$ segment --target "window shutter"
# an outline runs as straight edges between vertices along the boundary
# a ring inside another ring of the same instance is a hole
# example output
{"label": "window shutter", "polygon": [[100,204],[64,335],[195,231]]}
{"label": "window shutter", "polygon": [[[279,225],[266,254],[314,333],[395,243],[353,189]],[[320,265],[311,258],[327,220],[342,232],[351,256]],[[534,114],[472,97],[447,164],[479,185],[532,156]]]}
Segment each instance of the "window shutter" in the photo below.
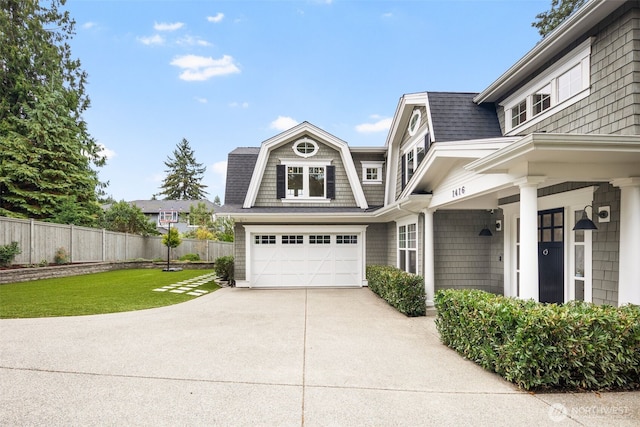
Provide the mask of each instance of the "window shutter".
{"label": "window shutter", "polygon": [[401,188],[404,189],[406,184],[406,155],[403,155],[401,158]]}
{"label": "window shutter", "polygon": [[277,189],[277,199],[281,199],[286,197],[286,184],[285,180],[286,174],[286,165],[276,165],[277,171],[276,181]]}
{"label": "window shutter", "polygon": [[328,199],[335,199],[335,166],[327,166],[326,171],[326,184],[327,186],[326,191],[326,195]]}

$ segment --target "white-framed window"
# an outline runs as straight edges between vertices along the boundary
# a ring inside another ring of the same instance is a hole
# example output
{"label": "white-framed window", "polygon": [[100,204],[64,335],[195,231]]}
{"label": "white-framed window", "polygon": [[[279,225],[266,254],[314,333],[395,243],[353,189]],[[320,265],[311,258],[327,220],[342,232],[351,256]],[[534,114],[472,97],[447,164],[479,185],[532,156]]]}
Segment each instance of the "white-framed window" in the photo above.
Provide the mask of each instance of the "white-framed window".
{"label": "white-framed window", "polygon": [[420,138],[403,150],[402,160],[403,180],[403,187],[407,184],[423,159],[425,155],[425,148],[421,139]]}
{"label": "white-framed window", "polygon": [[520,132],[524,127],[533,125],[547,117],[587,97],[590,92],[590,66],[591,40],[589,38],[579,46],[540,74],[525,86],[499,104],[504,107],[505,119],[505,134]]}
{"label": "white-framed window", "polygon": [[545,111],[551,107],[551,85],[550,83],[535,92],[532,99],[533,107],[532,115],[535,116]]}
{"label": "white-framed window", "polygon": [[286,198],[326,198],[326,168],[323,166],[288,166],[287,167],[286,194]]}
{"label": "white-framed window", "polygon": [[362,166],[362,180],[363,184],[382,184],[383,162],[361,162]]}
{"label": "white-framed window", "polygon": [[420,109],[418,108],[417,108],[413,110],[412,115],[409,121],[408,132],[410,136],[414,136],[420,127],[421,123],[422,114]]}
{"label": "white-framed window", "polygon": [[417,274],[417,221],[398,225],[398,268],[405,271],[413,274]]}
{"label": "white-framed window", "polygon": [[516,127],[527,120],[527,103],[525,99],[511,109],[511,119],[512,127]]}
{"label": "white-framed window", "polygon": [[290,202],[294,203],[311,201],[315,203],[320,202],[325,202],[329,203],[331,199],[335,199],[335,166],[331,165],[332,160],[306,160],[287,158],[289,159],[280,159],[280,164],[276,168],[276,189],[277,197],[284,202]]}
{"label": "white-framed window", "polygon": [[306,137],[296,141],[293,146],[293,150],[295,154],[299,156],[304,158],[308,158],[314,156],[318,151],[319,147],[317,143],[311,139]]}

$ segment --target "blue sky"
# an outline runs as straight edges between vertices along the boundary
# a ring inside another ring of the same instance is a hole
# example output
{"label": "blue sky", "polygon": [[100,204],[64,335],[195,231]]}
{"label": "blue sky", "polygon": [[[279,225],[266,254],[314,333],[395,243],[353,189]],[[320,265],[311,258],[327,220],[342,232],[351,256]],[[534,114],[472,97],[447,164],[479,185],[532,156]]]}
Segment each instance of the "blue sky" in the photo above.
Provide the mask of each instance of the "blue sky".
{"label": "blue sky", "polygon": [[261,142],[305,120],[356,146],[383,146],[399,99],[403,94],[425,91],[480,92],[489,85],[534,46],[540,38],[531,24],[537,13],[547,10],[551,0],[368,0],[157,1],[147,0],[68,0],[66,7],[78,24],[71,49],[89,75],[87,89],[92,105],[84,116],[91,134],[105,149],[109,163],[98,171],[102,180],[111,182],[106,192],[117,200],[148,199],[159,191],[165,168],[164,162],[183,137],[189,141],[197,160],[208,167],[203,180],[211,201],[218,194],[223,200],[227,153],[240,146],[259,146]]}

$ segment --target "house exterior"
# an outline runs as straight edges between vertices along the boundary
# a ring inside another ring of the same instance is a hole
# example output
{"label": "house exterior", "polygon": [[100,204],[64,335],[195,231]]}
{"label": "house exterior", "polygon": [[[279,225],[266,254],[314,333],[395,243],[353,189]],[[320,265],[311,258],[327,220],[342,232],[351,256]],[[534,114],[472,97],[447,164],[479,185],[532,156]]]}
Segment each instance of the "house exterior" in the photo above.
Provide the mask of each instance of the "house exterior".
{"label": "house exterior", "polygon": [[128,203],[141,209],[144,214],[149,218],[149,221],[156,223],[157,230],[164,235],[168,232],[168,226],[160,222],[160,213],[164,211],[176,211],[178,216],[182,215],[180,222],[172,223],[171,227],[176,228],[181,234],[190,231],[193,227],[189,222],[188,216],[191,206],[197,207],[199,203],[204,203],[208,211],[216,210],[216,206],[209,200],[204,199],[202,200],[135,200]]}
{"label": "house exterior", "polygon": [[[307,121],[264,142],[258,147],[238,148],[229,154],[225,205],[218,210],[236,219],[236,278],[239,287],[366,286],[365,267],[370,264],[389,264],[424,277],[428,304],[432,304],[435,291],[446,288],[472,288],[546,302],[586,301],[617,306],[628,303],[640,304],[640,57],[640,2],[590,0],[481,93],[427,92],[406,94],[400,98],[386,142],[379,147],[353,147]],[[585,213],[595,224],[598,230],[572,230]]]}

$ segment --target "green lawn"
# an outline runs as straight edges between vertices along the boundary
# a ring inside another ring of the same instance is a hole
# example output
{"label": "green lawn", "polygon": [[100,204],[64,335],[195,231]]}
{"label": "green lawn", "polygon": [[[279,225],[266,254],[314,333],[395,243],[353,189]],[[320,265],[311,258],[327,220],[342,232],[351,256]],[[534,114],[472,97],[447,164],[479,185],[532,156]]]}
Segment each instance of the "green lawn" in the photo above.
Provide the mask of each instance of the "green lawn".
{"label": "green lawn", "polygon": [[[157,292],[153,289],[210,273],[212,270],[186,270],[175,272],[165,272],[153,269],[141,269],[139,270],[121,270],[102,273],[0,285],[0,318],[23,318],[84,315],[131,311],[171,305],[190,300],[197,297],[169,292]],[[220,288],[212,281],[196,288],[211,292]]]}

